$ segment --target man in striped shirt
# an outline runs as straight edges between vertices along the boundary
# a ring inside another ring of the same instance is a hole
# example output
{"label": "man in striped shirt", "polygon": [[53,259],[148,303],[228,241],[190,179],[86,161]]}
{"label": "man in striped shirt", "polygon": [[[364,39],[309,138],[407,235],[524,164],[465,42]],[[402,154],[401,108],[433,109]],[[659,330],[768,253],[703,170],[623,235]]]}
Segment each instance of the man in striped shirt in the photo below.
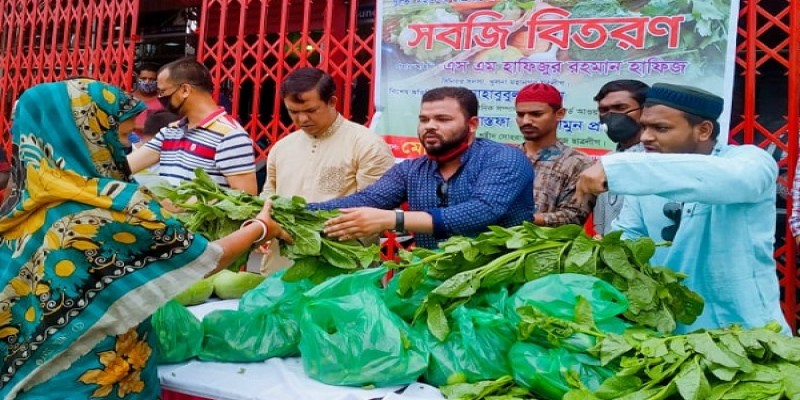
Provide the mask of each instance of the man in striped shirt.
{"label": "man in striped shirt", "polygon": [[192,58],[184,58],[165,65],[159,72],[157,80],[158,98],[164,108],[182,117],[182,119],[161,129],[151,141],[128,156],[131,172],[135,173],[159,162],[159,176],[175,186],[182,181],[193,179],[195,168],[202,168],[220,185],[253,194],[257,194],[254,152],[252,140],[240,124],[217,105],[212,96],[213,86],[208,68]]}

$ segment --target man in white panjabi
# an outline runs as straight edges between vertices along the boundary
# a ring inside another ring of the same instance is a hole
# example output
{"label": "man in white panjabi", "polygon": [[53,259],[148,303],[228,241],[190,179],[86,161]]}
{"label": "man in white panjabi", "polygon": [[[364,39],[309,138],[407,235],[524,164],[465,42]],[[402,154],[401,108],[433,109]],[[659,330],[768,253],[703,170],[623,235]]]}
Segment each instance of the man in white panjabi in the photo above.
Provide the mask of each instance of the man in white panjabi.
{"label": "man in white panjabi", "polygon": [[[380,136],[364,126],[351,122],[340,115],[336,109],[335,83],[330,75],[317,68],[308,67],[298,69],[289,74],[281,85],[281,94],[286,108],[294,124],[299,128],[276,143],[270,151],[267,160],[267,177],[261,196],[266,198],[274,194],[282,196],[302,196],[309,202],[320,202],[348,195],[361,190],[375,182],[394,165],[394,158],[388,146]],[[289,260],[280,256],[277,243],[271,243],[262,261],[261,274],[269,275],[292,264]]]}

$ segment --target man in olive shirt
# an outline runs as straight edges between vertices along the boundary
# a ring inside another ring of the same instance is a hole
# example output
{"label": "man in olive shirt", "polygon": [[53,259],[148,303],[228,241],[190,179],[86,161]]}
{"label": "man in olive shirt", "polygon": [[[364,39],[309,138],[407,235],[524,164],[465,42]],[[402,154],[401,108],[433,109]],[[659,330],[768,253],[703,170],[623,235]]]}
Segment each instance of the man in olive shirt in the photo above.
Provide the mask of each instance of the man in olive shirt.
{"label": "man in olive shirt", "polygon": [[522,88],[516,98],[515,106],[516,112],[516,121],[525,140],[520,147],[534,166],[534,196],[535,206],[534,223],[543,226],[556,226],[568,224],[584,224],[592,209],[592,204],[581,204],[574,200],[575,186],[579,173],[593,164],[592,160],[586,155],[562,143],[557,136],[557,129],[566,112],[563,106],[561,93],[552,85],[541,83],[533,83]]}

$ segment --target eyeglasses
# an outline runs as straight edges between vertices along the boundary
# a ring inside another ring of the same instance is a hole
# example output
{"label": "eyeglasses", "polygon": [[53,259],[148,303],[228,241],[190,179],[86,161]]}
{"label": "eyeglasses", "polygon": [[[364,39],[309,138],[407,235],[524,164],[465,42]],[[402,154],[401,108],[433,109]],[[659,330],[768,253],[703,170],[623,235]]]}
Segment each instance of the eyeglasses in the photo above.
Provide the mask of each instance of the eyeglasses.
{"label": "eyeglasses", "polygon": [[[162,98],[160,97],[172,96],[180,87],[181,86],[189,83],[183,82],[169,88],[163,89],[157,89],[157,97]],[[173,93],[166,94],[164,93],[168,90],[172,88],[174,88],[175,89],[171,92]]]}
{"label": "eyeglasses", "polygon": [[670,241],[674,240],[677,232],[680,225],[682,212],[682,203],[674,202],[669,202],[664,205],[662,212],[668,218],[673,221],[673,224],[665,227],[662,230],[661,235],[664,240]]}
{"label": "eyeglasses", "polygon": [[436,192],[439,202],[439,207],[448,207],[448,185],[446,181],[443,181],[438,183],[437,187]]}

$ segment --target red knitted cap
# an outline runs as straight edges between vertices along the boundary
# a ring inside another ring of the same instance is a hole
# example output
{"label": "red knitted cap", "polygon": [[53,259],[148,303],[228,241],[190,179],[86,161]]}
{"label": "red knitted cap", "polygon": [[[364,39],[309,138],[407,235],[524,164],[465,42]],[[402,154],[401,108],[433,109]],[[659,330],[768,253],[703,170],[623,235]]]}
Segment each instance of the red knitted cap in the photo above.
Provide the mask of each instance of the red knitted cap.
{"label": "red knitted cap", "polygon": [[556,110],[562,108],[562,96],[558,89],[551,85],[542,83],[533,83],[524,87],[518,92],[515,103],[526,102],[542,102],[550,105]]}

